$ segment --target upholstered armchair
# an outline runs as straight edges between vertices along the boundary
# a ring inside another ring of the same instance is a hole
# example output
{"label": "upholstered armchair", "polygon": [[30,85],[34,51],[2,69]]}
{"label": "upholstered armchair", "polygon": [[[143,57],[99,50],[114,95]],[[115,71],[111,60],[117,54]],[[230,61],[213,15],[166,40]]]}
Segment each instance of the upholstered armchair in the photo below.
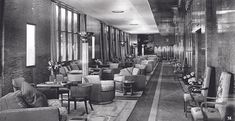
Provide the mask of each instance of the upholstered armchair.
{"label": "upholstered armchair", "polygon": [[139,68],[140,70],[140,74],[142,75],[146,75],[146,67],[148,67],[144,64],[135,64],[135,68]]}
{"label": "upholstered armchair", "polygon": [[106,68],[102,68],[101,77],[102,80],[113,80],[114,78],[114,74],[115,74],[119,73],[121,68],[120,67],[120,63],[111,63],[111,62],[107,65],[109,65],[108,69],[106,66]]}
{"label": "upholstered armchair", "polygon": [[[227,111],[229,104],[228,106],[230,95],[230,91],[231,91],[230,87],[231,87],[230,83],[231,79],[231,74],[230,74],[226,72],[222,72],[218,85],[217,92],[217,94],[215,98],[213,97],[207,97],[207,99],[214,100],[213,102],[202,102],[200,107],[195,107],[191,108],[192,118],[195,121],[223,121],[227,119],[226,115],[230,113],[227,113],[228,109]],[[213,107],[208,107],[208,105],[213,105]],[[234,116],[229,116],[232,117]]]}
{"label": "upholstered armchair", "polygon": [[[206,67],[205,74],[204,78],[203,83],[202,85],[192,85],[188,87],[188,91],[190,92],[184,94],[184,109],[185,115],[187,118],[188,106],[190,103],[194,103],[195,106],[199,106],[199,102],[200,103],[206,100],[206,98],[208,95],[208,91],[210,87],[210,85],[209,87],[211,81],[215,81],[210,79],[213,79],[211,78],[212,74],[211,75],[212,71],[212,67]],[[201,92],[199,93],[196,92]]]}
{"label": "upholstered armchair", "polygon": [[141,91],[145,89],[146,81],[146,76],[142,75],[140,75],[140,70],[141,69],[137,68],[130,67],[128,68],[121,69],[119,74],[115,74],[114,77],[114,79],[116,83],[116,90],[123,92],[123,81],[127,80],[132,81],[134,81],[135,82],[133,86],[133,90],[136,91]]}
{"label": "upholstered armchair", "polygon": [[141,64],[147,65],[146,66],[146,73],[149,73],[153,71],[155,65],[154,64],[154,60],[144,60],[140,62],[142,63]]}
{"label": "upholstered armchair", "polygon": [[98,104],[102,104],[111,103],[115,97],[115,82],[112,80],[101,80],[99,75],[86,75],[88,76],[84,76],[84,80],[87,84],[88,83],[92,84],[90,98],[91,103]]}

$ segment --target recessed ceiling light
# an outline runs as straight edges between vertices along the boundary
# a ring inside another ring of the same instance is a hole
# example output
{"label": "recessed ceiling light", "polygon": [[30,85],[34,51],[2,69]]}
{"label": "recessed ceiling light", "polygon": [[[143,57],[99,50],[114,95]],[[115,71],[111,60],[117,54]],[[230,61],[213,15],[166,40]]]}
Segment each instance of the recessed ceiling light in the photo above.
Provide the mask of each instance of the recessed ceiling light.
{"label": "recessed ceiling light", "polygon": [[116,13],[124,13],[124,11],[120,10],[114,10],[111,12]]}
{"label": "recessed ceiling light", "polygon": [[133,23],[129,25],[138,25],[136,22],[135,24]]}

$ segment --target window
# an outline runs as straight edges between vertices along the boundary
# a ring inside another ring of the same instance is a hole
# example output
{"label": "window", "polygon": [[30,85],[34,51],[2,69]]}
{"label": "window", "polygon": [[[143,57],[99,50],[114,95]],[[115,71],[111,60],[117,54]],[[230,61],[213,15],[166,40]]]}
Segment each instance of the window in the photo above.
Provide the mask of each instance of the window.
{"label": "window", "polygon": [[79,50],[79,39],[78,35],[79,29],[79,20],[80,14],[64,5],[57,4],[55,8],[56,8],[56,31],[56,45],[57,61],[65,61],[78,60]]}
{"label": "window", "polygon": [[26,50],[27,48],[26,53],[26,66],[34,66],[35,64],[35,40],[36,26],[31,24],[27,24],[26,27]]}

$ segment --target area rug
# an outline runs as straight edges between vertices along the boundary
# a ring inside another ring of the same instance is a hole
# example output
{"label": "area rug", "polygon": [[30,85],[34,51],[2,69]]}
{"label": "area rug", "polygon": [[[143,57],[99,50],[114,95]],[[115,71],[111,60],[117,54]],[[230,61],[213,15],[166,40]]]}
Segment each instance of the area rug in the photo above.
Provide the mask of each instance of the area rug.
{"label": "area rug", "polygon": [[89,114],[86,114],[85,111],[84,103],[80,102],[77,105],[77,109],[75,110],[73,110],[73,104],[71,104],[71,109],[72,109],[69,115],[69,119],[76,118],[87,118],[87,121],[126,121],[134,108],[136,104],[137,100],[119,100],[115,99],[112,103],[103,105],[93,105],[94,111],[91,111],[90,107],[88,107]]}
{"label": "area rug", "polygon": [[143,93],[143,91],[133,92],[133,95],[129,94],[131,93],[129,92],[125,95],[122,94],[124,93],[116,91],[115,94],[115,98],[121,100],[138,100],[141,96]]}

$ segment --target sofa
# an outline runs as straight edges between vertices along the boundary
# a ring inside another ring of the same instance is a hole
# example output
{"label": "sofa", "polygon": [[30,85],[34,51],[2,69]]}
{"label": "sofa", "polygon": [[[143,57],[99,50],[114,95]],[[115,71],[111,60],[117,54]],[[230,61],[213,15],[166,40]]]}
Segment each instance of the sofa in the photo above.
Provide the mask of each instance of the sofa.
{"label": "sofa", "polygon": [[123,92],[123,81],[129,80],[130,81],[134,81],[133,90],[136,91],[143,91],[145,89],[146,85],[146,77],[145,75],[141,75],[140,73],[140,69],[139,68],[129,67],[127,68],[121,69],[119,74],[115,74],[114,77],[115,82],[116,90],[119,91]]}
{"label": "sofa", "polygon": [[4,96],[0,98],[0,120],[3,121],[66,121],[67,119],[67,110],[64,106],[63,108],[61,102],[57,99],[47,99],[47,96],[43,93],[32,86],[28,83],[24,81],[23,80],[21,85],[16,85],[14,86],[18,86],[14,92],[11,92]]}

